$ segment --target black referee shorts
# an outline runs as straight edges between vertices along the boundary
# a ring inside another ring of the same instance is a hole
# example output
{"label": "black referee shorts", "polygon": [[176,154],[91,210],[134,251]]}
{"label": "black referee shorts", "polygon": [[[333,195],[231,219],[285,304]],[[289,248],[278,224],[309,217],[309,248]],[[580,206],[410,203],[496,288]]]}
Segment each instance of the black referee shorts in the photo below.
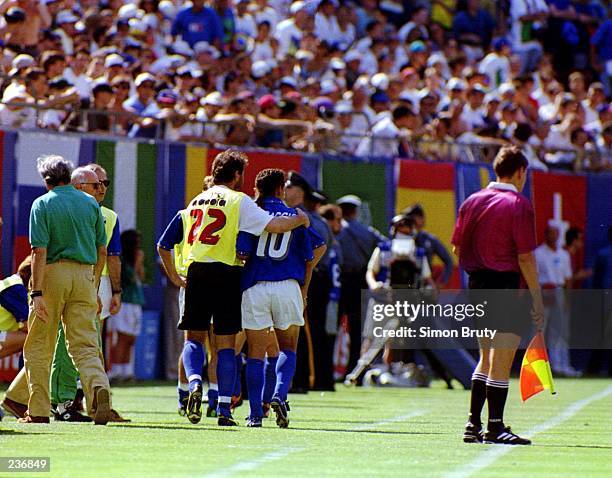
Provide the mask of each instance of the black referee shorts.
{"label": "black referee shorts", "polygon": [[469,280],[468,284],[470,301],[474,304],[486,304],[484,317],[476,319],[478,328],[485,327],[496,330],[500,333],[511,333],[522,336],[529,332],[531,325],[531,297],[528,289],[520,289],[521,276],[519,272],[505,271],[499,271],[483,269],[469,273]]}
{"label": "black referee shorts", "polygon": [[209,263],[194,262],[190,265],[187,275],[187,285],[185,291],[185,307],[184,314],[177,325],[180,330],[209,331],[212,318],[215,335],[230,335],[238,333],[242,329],[241,310],[242,293],[240,284],[241,280],[242,267],[232,266],[217,262]]}

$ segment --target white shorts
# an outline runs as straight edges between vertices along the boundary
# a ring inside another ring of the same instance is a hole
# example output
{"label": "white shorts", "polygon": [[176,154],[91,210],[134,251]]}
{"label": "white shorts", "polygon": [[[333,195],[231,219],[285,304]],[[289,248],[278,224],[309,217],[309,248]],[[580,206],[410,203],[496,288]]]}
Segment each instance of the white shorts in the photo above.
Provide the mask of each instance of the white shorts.
{"label": "white shorts", "polygon": [[139,304],[122,303],[119,313],[113,316],[112,321],[112,328],[116,331],[128,335],[137,336],[140,334],[142,318],[142,308]]}
{"label": "white shorts", "polygon": [[100,315],[101,319],[104,319],[110,316],[110,307],[112,296],[112,290],[110,278],[109,276],[101,276],[99,289],[98,290],[98,295],[100,298],[102,305],[102,309]]}
{"label": "white shorts", "polygon": [[292,325],[304,326],[303,309],[303,302],[300,287],[297,281],[292,279],[278,282],[259,282],[244,292],[242,298],[242,327],[251,330],[260,330],[272,327],[282,330],[286,330]]}

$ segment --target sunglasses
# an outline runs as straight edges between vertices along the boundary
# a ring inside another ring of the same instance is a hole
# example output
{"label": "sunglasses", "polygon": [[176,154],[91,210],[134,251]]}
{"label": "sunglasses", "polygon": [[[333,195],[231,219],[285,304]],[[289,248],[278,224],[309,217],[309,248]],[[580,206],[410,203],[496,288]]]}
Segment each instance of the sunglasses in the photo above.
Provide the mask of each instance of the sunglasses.
{"label": "sunglasses", "polygon": [[100,184],[105,186],[107,189],[110,186],[111,182],[109,179],[105,179],[107,180],[103,180],[99,181]]}
{"label": "sunglasses", "polygon": [[81,185],[92,185],[94,189],[99,189],[100,185],[100,182],[82,182]]}

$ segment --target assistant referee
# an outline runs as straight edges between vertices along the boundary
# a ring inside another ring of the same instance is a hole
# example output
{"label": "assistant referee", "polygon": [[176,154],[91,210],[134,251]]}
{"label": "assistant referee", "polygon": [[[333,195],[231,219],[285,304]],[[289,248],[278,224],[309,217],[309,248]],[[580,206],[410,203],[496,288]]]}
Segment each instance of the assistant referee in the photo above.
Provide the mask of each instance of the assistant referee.
{"label": "assistant referee", "polygon": [[[521,274],[530,291],[533,303],[532,316],[537,329],[541,329],[543,322],[543,307],[534,254],[536,243],[533,208],[527,198],[520,194],[526,182],[528,161],[519,148],[514,146],[507,146],[500,150],[493,163],[497,181],[491,183],[484,189],[472,195],[461,205],[452,240],[461,267],[468,273],[471,292],[492,305],[488,314],[498,331],[494,339],[479,339],[480,359],[473,374],[469,417],[463,439],[467,443],[495,443],[513,445],[529,445],[531,441],[518,436],[503,424],[503,414],[508,391],[510,370],[521,335],[530,324],[524,319],[529,313],[518,305],[519,292],[496,293],[487,289],[511,290],[520,288]],[[489,415],[486,433],[482,433],[481,412],[486,399]],[[506,303],[500,303],[501,295]]]}

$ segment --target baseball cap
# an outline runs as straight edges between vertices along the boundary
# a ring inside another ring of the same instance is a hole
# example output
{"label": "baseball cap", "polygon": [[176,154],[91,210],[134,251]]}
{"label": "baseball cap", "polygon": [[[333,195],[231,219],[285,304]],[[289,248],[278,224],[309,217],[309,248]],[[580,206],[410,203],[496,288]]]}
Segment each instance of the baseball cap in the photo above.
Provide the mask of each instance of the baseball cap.
{"label": "baseball cap", "polygon": [[25,21],[26,17],[26,14],[24,10],[18,7],[12,7],[8,9],[4,15],[4,17],[7,23],[16,23]]}
{"label": "baseball cap", "polygon": [[178,95],[173,91],[169,89],[163,89],[158,93],[157,98],[157,102],[164,104],[171,104],[176,103],[178,99]]}
{"label": "baseball cap", "polygon": [[323,109],[325,110],[329,110],[333,111],[334,109],[334,104],[332,100],[328,97],[326,96],[319,96],[312,102],[312,106],[318,111]]}
{"label": "baseball cap", "polygon": [[468,93],[476,92],[486,95],[487,91],[486,90],[481,84],[477,83],[475,83],[469,88]]}
{"label": "baseball cap", "polygon": [[145,72],[146,73],[141,73],[135,78],[134,83],[137,87],[141,85],[147,81],[150,81],[151,83],[155,83],[155,78],[151,73]]}
{"label": "baseball cap", "polygon": [[380,90],[386,91],[388,89],[389,85],[389,76],[384,73],[377,73],[372,76],[371,81],[372,86],[377,89]]}
{"label": "baseball cap", "polygon": [[291,87],[295,89],[297,89],[297,82],[294,77],[288,76],[286,76],[280,79],[280,85],[286,85]]}
{"label": "baseball cap", "polygon": [[463,91],[467,88],[467,84],[464,80],[457,77],[453,77],[448,80],[446,87],[449,90],[458,90]]}
{"label": "baseball cap", "polygon": [[133,3],[128,3],[121,6],[118,11],[118,18],[126,20],[139,17],[139,10],[137,6]]}
{"label": "baseball cap", "polygon": [[500,37],[502,38],[496,38],[492,43],[493,48],[497,51],[499,51],[506,46],[510,46],[510,44],[506,38]]}
{"label": "baseball cap", "polygon": [[379,91],[371,95],[371,101],[374,102],[386,103],[390,102],[390,100],[389,96],[385,93],[381,91]]}
{"label": "baseball cap", "polygon": [[408,47],[410,53],[417,53],[426,52],[427,50],[425,43],[420,40],[417,40],[410,43],[409,48]]}
{"label": "baseball cap", "polygon": [[331,59],[329,64],[331,69],[338,70],[342,70],[346,68],[346,63],[341,59],[336,57]]}
{"label": "baseball cap", "polygon": [[306,3],[303,1],[300,0],[296,1],[291,4],[289,9],[291,14],[294,15],[304,8],[306,7]]}
{"label": "baseball cap", "polygon": [[218,106],[220,107],[224,106],[224,103],[223,98],[220,92],[212,92],[207,95],[202,99],[201,103],[204,105]]}
{"label": "baseball cap", "polygon": [[56,24],[61,25],[61,24],[72,23],[76,23],[79,19],[72,11],[68,10],[63,10],[59,12],[58,13],[56,17]]}
{"label": "baseball cap", "polygon": [[177,39],[171,46],[172,49],[174,53],[180,55],[190,57],[192,56],[193,52],[189,45],[186,41],[179,39]]}
{"label": "baseball cap", "polygon": [[295,56],[296,59],[301,61],[304,60],[311,60],[314,58],[314,54],[308,50],[300,49],[296,51]]}
{"label": "baseball cap", "polygon": [[220,54],[218,50],[212,45],[205,41],[201,41],[194,44],[193,49],[194,54],[207,53],[211,55],[215,59],[219,58]]}
{"label": "baseball cap", "polygon": [[92,89],[92,93],[94,94],[98,93],[103,92],[113,93],[113,89],[111,85],[105,80],[95,81],[93,88]]}
{"label": "baseball cap", "polygon": [[259,79],[265,76],[270,72],[270,68],[267,62],[262,60],[258,60],[260,61],[256,61],[252,64],[251,71],[251,75],[255,78]]}
{"label": "baseball cap", "polygon": [[338,87],[334,81],[330,79],[329,79],[321,81],[320,90],[321,95],[328,95],[328,94],[336,92],[338,89]]}
{"label": "baseball cap", "polygon": [[263,96],[257,102],[259,107],[263,110],[271,107],[277,104],[276,99],[272,94],[267,94]]}
{"label": "baseball cap", "polygon": [[298,173],[294,171],[289,171],[288,178],[286,184],[287,187],[292,186],[299,187],[304,191],[306,195],[310,196],[312,194],[313,190],[312,186],[308,182],[305,178]]}
{"label": "baseball cap", "polygon": [[348,205],[352,205],[356,207],[361,207],[362,203],[361,199],[357,196],[352,194],[348,194],[339,198],[336,202],[336,204],[340,205],[344,204]]}
{"label": "baseball cap", "polygon": [[124,66],[124,60],[119,54],[113,53],[107,56],[106,56],[104,64],[105,68],[110,68],[116,66]]}
{"label": "baseball cap", "polygon": [[[32,66],[36,62],[32,56],[25,54],[19,54],[12,59],[11,65],[14,71]],[[12,71],[10,74],[12,75]]]}
{"label": "baseball cap", "polygon": [[424,210],[423,206],[419,203],[416,203],[406,208],[402,211],[402,215],[407,216],[412,215],[423,216],[424,214]]}
{"label": "baseball cap", "polygon": [[352,113],[353,109],[351,104],[349,102],[345,101],[340,101],[342,102],[338,102],[335,106],[335,109],[336,113],[341,114],[348,114]]}
{"label": "baseball cap", "polygon": [[507,93],[515,93],[515,88],[513,84],[511,83],[502,83],[498,88],[498,93],[503,96]]}

